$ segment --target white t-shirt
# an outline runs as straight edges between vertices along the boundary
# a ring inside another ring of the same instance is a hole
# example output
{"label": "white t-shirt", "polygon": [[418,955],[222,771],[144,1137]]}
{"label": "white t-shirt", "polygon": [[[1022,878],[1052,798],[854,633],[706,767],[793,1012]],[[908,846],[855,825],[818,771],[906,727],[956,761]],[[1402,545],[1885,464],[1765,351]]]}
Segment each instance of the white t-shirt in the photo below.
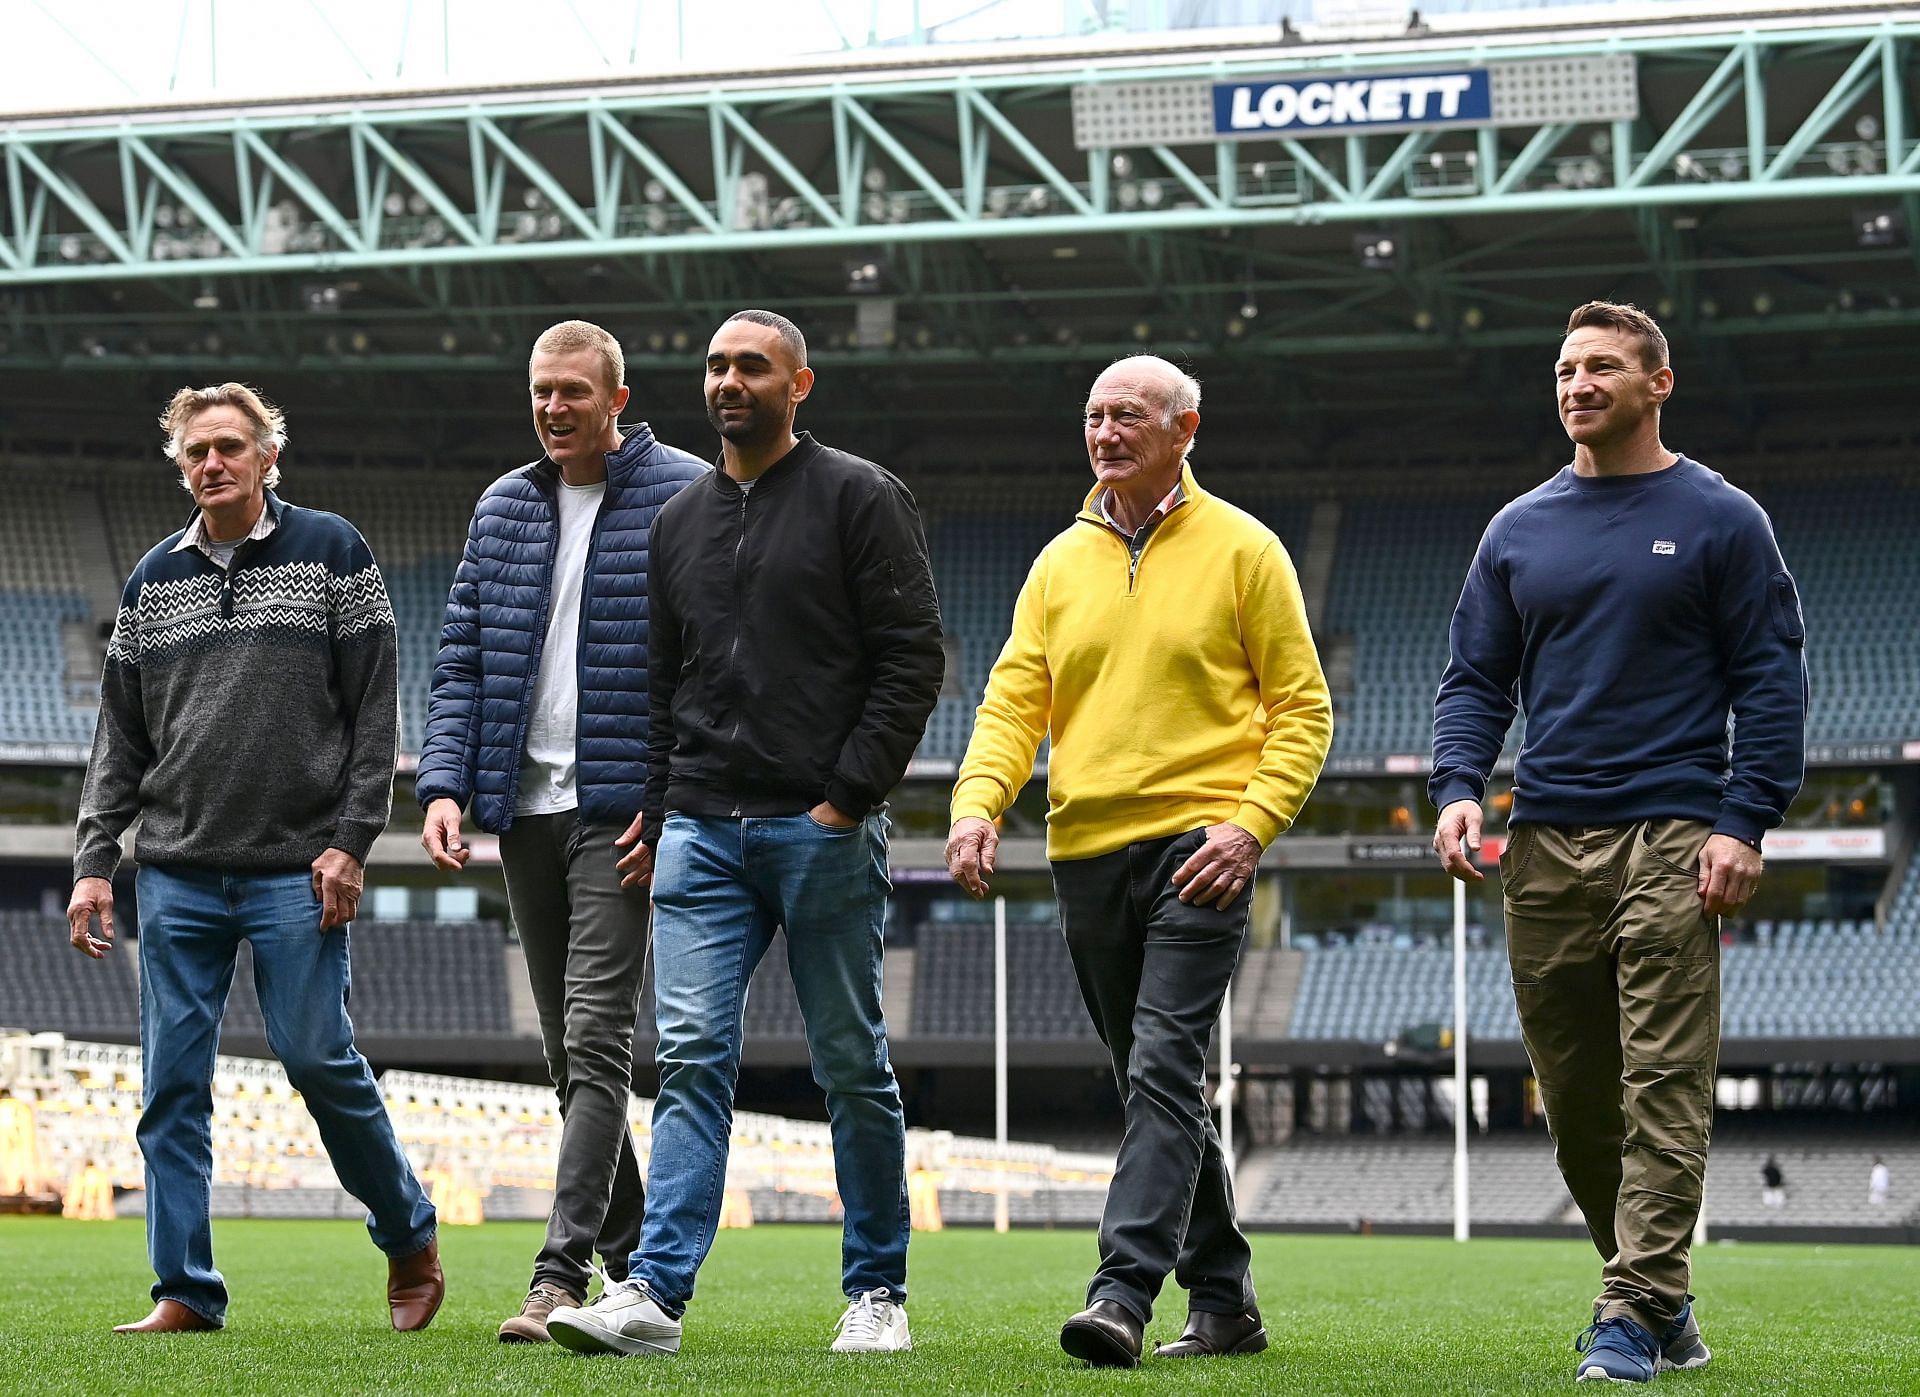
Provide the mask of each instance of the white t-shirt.
{"label": "white t-shirt", "polygon": [[593,528],[605,491],[605,481],[580,487],[560,482],[558,492],[559,542],[554,564],[549,617],[539,670],[531,691],[526,741],[515,808],[517,815],[547,814],[574,809],[578,803],[575,774],[578,704],[578,644],[583,585]]}

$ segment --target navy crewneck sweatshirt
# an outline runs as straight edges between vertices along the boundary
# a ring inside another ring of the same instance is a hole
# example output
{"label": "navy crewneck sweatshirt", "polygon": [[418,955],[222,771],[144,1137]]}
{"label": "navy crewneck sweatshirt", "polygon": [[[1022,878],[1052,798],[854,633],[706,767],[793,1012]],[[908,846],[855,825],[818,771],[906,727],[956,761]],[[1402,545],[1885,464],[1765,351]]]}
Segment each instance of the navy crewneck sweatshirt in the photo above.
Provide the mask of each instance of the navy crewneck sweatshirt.
{"label": "navy crewneck sweatshirt", "polygon": [[1781,820],[1803,777],[1808,693],[1800,603],[1764,510],[1723,477],[1682,456],[1665,470],[1632,476],[1582,477],[1569,466],[1498,512],[1483,536],[1452,620],[1450,658],[1436,701],[1430,795],[1438,809],[1458,799],[1480,799],[1516,710],[1526,713],[1526,735],[1516,766],[1512,822],[1620,824],[1651,818],[1696,818],[1752,845]]}

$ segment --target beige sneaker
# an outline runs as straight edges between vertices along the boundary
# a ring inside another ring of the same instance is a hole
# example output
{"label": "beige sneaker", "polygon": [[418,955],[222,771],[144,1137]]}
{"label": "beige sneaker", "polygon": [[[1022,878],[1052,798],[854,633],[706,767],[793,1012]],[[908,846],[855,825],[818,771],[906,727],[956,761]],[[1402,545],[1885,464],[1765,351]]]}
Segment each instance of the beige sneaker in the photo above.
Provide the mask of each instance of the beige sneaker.
{"label": "beige sneaker", "polygon": [[504,1343],[546,1343],[552,1341],[547,1326],[548,1315],[557,1307],[580,1307],[583,1299],[549,1283],[541,1283],[534,1286],[525,1299],[520,1313],[502,1323],[498,1332],[500,1341]]}

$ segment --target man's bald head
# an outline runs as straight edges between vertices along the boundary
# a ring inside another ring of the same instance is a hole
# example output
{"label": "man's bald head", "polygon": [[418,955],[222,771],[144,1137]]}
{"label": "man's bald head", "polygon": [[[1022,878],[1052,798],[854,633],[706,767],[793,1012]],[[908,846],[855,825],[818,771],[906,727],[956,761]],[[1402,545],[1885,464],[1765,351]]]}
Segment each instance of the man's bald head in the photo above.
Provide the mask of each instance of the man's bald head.
{"label": "man's bald head", "polygon": [[1199,382],[1163,357],[1150,355],[1134,355],[1115,360],[1096,380],[1093,392],[1109,392],[1122,386],[1150,397],[1160,406],[1169,422],[1183,412],[1199,410],[1201,391]]}

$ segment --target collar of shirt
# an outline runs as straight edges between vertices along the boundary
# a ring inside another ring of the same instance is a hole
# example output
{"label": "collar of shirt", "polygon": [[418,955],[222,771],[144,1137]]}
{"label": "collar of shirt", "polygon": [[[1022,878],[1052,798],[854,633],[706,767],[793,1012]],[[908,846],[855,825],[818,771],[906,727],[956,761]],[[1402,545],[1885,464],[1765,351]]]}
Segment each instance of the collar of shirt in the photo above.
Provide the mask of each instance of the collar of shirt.
{"label": "collar of shirt", "polygon": [[1175,508],[1185,500],[1184,482],[1177,479],[1172,489],[1159,502],[1142,522],[1140,528],[1130,533],[1115,520],[1111,509],[1112,491],[1111,486],[1102,491],[1098,501],[1100,514],[1105,523],[1124,539],[1131,541],[1165,518]]}
{"label": "collar of shirt", "polygon": [[[206,536],[204,512],[196,511],[180,540],[170,551],[179,552],[194,547],[211,561],[219,563],[212,550],[214,545]],[[274,511],[269,505],[263,504],[260,514],[251,530],[240,542],[263,539],[271,534],[277,526]]]}

